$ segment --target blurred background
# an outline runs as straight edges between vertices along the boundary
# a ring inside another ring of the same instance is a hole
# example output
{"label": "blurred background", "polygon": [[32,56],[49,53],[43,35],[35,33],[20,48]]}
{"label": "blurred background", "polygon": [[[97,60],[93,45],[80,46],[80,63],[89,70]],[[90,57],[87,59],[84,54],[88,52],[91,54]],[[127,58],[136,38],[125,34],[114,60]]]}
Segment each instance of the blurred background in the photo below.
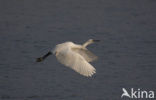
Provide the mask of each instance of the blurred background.
{"label": "blurred background", "polygon": [[[122,88],[126,88],[128,91],[131,88],[145,90],[152,90],[156,92],[156,14],[156,0],[0,0],[0,100],[124,100],[129,98],[121,98]],[[97,44],[91,45],[87,48],[99,57],[98,61],[91,63],[96,68],[97,72],[93,77],[89,78],[82,76],[70,69],[58,63],[54,55],[50,56],[43,62],[39,63],[35,62],[36,58],[41,56],[53,48],[56,44],[68,41],[72,41],[79,44],[83,43],[91,38],[102,40]]]}

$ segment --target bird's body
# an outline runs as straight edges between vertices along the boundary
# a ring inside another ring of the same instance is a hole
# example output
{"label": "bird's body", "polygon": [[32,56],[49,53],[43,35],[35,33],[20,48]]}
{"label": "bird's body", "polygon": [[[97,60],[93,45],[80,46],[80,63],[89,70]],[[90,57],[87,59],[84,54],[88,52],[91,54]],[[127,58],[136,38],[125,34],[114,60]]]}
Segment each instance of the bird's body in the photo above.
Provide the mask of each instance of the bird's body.
{"label": "bird's body", "polygon": [[[95,72],[96,74],[96,69],[88,62],[91,62],[97,59],[97,56],[96,56],[87,49],[86,46],[93,43],[94,42],[98,41],[97,40],[93,40],[91,39],[89,40],[85,43],[82,45],[76,44],[72,42],[67,42],[56,45],[56,46],[52,51],[53,53],[56,57],[59,62],[64,65],[74,70],[82,75],[86,76],[87,77],[92,76]],[[43,58],[42,56],[41,58]]]}

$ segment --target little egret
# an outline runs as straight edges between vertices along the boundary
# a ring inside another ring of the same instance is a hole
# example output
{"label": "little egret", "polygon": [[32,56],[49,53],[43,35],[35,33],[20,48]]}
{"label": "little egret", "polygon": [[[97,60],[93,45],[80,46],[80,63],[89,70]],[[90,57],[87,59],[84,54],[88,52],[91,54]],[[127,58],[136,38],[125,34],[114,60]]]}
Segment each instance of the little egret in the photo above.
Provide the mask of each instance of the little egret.
{"label": "little egret", "polygon": [[74,42],[66,42],[56,45],[56,47],[51,51],[50,51],[45,55],[39,58],[38,57],[36,61],[39,62],[43,61],[46,58],[53,53],[56,57],[59,62],[64,65],[72,69],[82,75],[87,77],[91,77],[95,72],[96,74],[96,69],[88,62],[91,62],[97,59],[98,57],[91,52],[86,48],[89,44],[91,44],[95,42],[99,42],[99,40],[97,40],[89,39],[88,41],[81,45],[73,43]]}

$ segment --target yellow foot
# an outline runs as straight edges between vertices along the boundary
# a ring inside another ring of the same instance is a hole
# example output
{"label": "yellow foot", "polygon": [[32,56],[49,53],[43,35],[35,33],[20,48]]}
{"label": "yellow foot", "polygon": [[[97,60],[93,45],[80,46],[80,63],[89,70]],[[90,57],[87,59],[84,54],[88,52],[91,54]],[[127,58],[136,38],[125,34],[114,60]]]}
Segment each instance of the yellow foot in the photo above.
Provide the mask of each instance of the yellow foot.
{"label": "yellow foot", "polygon": [[37,57],[36,62],[40,62],[44,60],[43,59],[42,57],[39,58],[38,59]]}

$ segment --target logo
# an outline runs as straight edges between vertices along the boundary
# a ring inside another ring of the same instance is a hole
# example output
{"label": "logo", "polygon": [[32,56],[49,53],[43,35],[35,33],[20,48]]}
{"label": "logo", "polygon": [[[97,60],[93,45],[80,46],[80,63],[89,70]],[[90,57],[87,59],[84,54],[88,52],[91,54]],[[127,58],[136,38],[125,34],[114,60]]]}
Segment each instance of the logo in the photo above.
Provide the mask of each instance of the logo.
{"label": "logo", "polygon": [[138,89],[131,88],[129,93],[125,88],[122,88],[123,94],[122,92],[121,98],[125,97],[130,98],[142,98],[140,99],[145,98],[154,98],[154,91],[149,91]]}

